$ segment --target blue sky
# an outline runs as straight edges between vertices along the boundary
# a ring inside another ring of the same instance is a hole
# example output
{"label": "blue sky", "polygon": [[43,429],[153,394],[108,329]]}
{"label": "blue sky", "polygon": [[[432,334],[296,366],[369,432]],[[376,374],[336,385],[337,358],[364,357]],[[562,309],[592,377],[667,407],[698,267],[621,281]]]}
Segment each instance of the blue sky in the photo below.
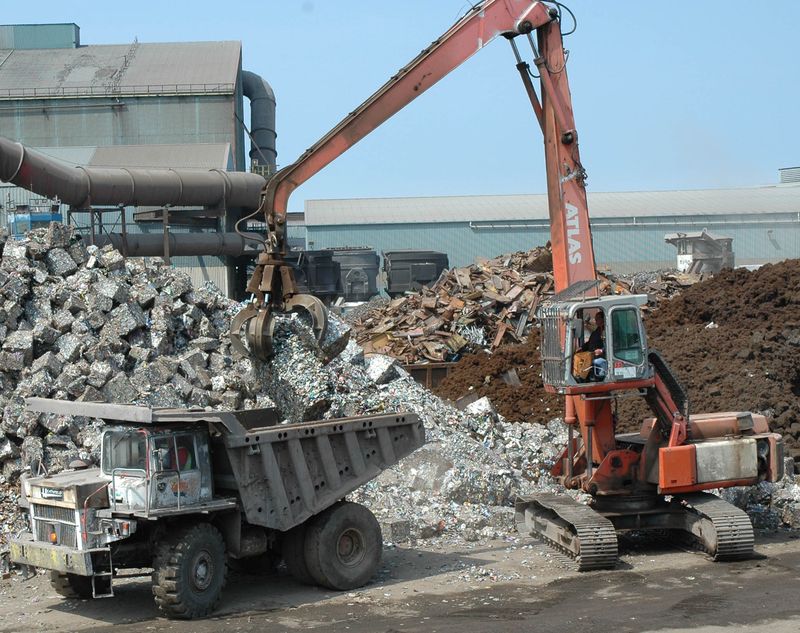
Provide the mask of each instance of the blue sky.
{"label": "blue sky", "polygon": [[[699,0],[695,2],[567,0],[578,19],[577,32],[566,39],[573,100],[583,162],[589,173],[589,191],[680,189],[746,186],[778,182],[777,168],[800,165],[800,42],[800,1],[786,0],[758,3],[741,0]],[[1,23],[77,22],[84,44],[179,41],[234,39],[243,42],[243,68],[259,73],[271,83],[277,96],[278,165],[287,165],[452,24],[470,6],[462,0],[407,0],[392,3],[369,0],[293,0],[250,2],[108,2],[39,0],[27,3],[3,1]],[[517,74],[509,44],[498,39],[293,193],[289,207],[300,211],[304,199],[535,193],[545,191],[542,140]]]}

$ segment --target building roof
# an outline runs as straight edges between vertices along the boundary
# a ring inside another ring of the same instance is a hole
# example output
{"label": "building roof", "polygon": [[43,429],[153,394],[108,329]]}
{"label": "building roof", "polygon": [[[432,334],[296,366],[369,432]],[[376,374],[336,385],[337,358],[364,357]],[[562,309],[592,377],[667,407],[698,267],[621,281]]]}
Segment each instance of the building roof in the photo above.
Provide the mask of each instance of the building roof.
{"label": "building roof", "polygon": [[241,58],[241,43],[237,41],[162,43],[86,46],[74,48],[39,50],[0,49],[0,100],[86,96],[205,94],[234,94]]}
{"label": "building roof", "polygon": [[[321,200],[307,200],[305,204],[306,226],[448,222],[478,222],[548,220],[547,196],[543,194],[524,195],[470,196]],[[747,188],[670,191],[588,193],[589,212],[592,218],[626,218],[664,216],[784,213],[800,213],[800,185],[773,185]]]}

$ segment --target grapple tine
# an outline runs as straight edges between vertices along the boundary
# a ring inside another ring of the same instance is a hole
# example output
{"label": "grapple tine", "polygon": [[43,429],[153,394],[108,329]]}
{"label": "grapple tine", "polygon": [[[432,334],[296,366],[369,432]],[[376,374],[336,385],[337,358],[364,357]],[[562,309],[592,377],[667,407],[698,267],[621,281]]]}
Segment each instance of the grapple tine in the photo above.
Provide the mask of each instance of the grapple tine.
{"label": "grapple tine", "polygon": [[272,340],[274,329],[274,319],[270,307],[266,306],[258,311],[258,313],[250,322],[247,331],[247,337],[248,343],[251,347],[255,356],[262,360],[268,360],[273,354]]}
{"label": "grapple tine", "polygon": [[312,295],[304,294],[296,294],[286,301],[285,306],[287,311],[296,311],[301,310],[306,312],[310,316],[314,333],[317,340],[322,342],[327,331],[328,321],[327,310],[321,300]]}
{"label": "grapple tine", "polygon": [[253,304],[249,304],[248,306],[238,312],[231,321],[230,330],[231,345],[236,352],[243,356],[249,356],[250,352],[241,340],[241,333],[242,327],[247,325],[248,321],[257,315],[257,309]]}
{"label": "grapple tine", "polygon": [[[272,339],[274,323],[270,306],[258,307],[254,304],[250,304],[234,316],[231,322],[231,328],[230,332],[231,344],[235,352],[245,357],[251,355],[262,360],[268,360],[272,354]],[[247,343],[246,347],[242,339],[243,334]]]}

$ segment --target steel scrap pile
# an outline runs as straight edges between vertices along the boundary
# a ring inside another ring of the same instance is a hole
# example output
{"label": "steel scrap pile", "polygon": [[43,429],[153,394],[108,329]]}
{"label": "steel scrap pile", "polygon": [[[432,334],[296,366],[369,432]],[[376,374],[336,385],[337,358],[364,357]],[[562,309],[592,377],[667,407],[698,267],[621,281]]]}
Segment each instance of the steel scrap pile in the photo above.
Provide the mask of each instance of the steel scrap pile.
{"label": "steel scrap pile", "polygon": [[251,361],[233,359],[227,339],[223,335],[236,304],[220,295],[213,287],[193,288],[188,275],[164,266],[159,259],[145,265],[144,260],[124,259],[115,249],[86,246],[71,229],[55,222],[47,229],[34,230],[22,241],[0,236],[0,412],[0,476],[11,481],[29,464],[37,462],[49,470],[60,470],[77,458],[93,460],[96,456],[99,424],[90,420],[26,412],[24,398],[31,397],[144,404],[154,406],[211,406],[230,408],[260,404],[266,399],[259,393]]}
{"label": "steel scrap pile", "polygon": [[[492,259],[478,259],[472,266],[447,270],[431,287],[378,304],[372,309],[351,320],[358,342],[368,352],[387,354],[405,364],[456,360],[465,353],[482,349],[493,350],[503,345],[523,342],[534,321],[536,310],[542,300],[553,294],[552,254],[548,245],[527,251],[498,256]],[[678,293],[681,289],[698,281],[700,276],[657,272],[628,276],[600,275],[600,292],[604,294],[619,293],[641,293],[649,296],[653,305]]]}
{"label": "steel scrap pile", "polygon": [[534,319],[535,310],[542,296],[551,293],[554,284],[552,274],[552,254],[548,248],[543,247],[486,260],[479,259],[472,266],[445,271],[430,288],[423,288],[420,292],[399,297],[369,312],[354,323],[358,341],[366,351],[384,353],[405,363],[452,360],[460,354],[481,347],[495,348],[507,340],[520,342]]}
{"label": "steel scrap pile", "polygon": [[611,292],[621,294],[646,294],[648,298],[648,305],[644,309],[656,307],[664,301],[679,295],[685,289],[701,281],[711,278],[710,274],[681,273],[675,270],[664,270],[660,271],[651,271],[622,275],[605,274],[604,278],[609,284],[605,287]]}

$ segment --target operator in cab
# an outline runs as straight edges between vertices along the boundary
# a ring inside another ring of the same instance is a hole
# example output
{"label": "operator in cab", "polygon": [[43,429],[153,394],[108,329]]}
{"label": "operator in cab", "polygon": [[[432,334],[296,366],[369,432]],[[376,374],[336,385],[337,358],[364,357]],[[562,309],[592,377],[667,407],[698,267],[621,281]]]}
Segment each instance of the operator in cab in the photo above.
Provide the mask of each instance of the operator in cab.
{"label": "operator in cab", "polygon": [[601,356],[604,349],[605,341],[605,324],[604,313],[600,309],[595,316],[595,328],[591,333],[589,339],[581,346],[580,351],[586,352],[587,351],[591,352],[596,355],[599,349]]}
{"label": "operator in cab", "polygon": [[606,379],[608,368],[608,362],[605,357],[605,323],[604,312],[599,309],[594,318],[596,327],[591,333],[589,339],[581,346],[580,351],[592,353],[592,366],[588,376],[588,380],[593,381],[602,381]]}

